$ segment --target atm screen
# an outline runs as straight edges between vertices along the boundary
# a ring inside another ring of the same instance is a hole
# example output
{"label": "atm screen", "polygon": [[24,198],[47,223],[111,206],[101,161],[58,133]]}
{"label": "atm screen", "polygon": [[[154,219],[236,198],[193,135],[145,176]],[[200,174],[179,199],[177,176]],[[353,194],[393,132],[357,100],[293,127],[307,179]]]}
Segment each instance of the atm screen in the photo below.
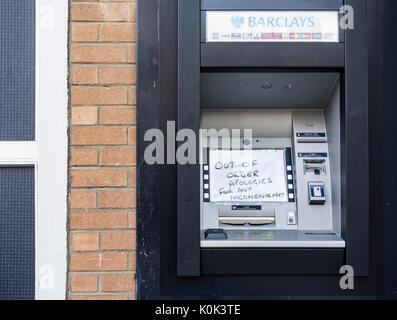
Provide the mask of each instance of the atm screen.
{"label": "atm screen", "polygon": [[284,149],[258,149],[253,150],[209,150],[209,176],[210,202],[288,202],[288,195],[286,187],[286,174]]}

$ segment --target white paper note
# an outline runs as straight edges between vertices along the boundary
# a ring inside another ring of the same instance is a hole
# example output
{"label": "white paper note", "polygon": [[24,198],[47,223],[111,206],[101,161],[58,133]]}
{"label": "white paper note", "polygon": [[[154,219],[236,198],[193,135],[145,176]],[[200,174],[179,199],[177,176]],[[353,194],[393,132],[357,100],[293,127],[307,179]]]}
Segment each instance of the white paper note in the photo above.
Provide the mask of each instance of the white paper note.
{"label": "white paper note", "polygon": [[284,156],[284,150],[278,149],[267,149],[263,150],[211,150],[209,159],[210,169],[210,202],[283,202],[288,201],[288,196],[286,190],[286,178]]}

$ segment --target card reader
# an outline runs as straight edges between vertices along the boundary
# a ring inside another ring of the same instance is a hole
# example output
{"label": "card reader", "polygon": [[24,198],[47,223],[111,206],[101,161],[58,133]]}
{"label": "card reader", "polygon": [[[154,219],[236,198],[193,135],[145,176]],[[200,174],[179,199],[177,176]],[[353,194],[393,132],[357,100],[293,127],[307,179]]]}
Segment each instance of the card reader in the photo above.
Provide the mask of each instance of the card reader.
{"label": "card reader", "polygon": [[308,183],[309,189],[309,204],[312,205],[323,205],[325,202],[324,183],[322,182],[310,182]]}

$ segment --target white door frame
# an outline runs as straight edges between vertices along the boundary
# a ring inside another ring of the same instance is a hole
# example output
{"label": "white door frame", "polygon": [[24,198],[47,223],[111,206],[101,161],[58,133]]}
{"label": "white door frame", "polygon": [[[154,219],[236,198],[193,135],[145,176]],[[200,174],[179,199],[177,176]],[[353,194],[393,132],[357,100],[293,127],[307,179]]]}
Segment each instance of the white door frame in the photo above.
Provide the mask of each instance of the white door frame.
{"label": "white door frame", "polygon": [[38,177],[38,195],[36,229],[36,299],[66,299],[67,250],[67,189],[68,137],[67,133],[68,123],[68,18],[69,4],[68,0],[36,0],[36,53],[36,97],[37,119],[37,134],[39,150]]}
{"label": "white door frame", "polygon": [[0,142],[0,165],[33,165],[35,169],[35,261],[35,299],[66,299],[67,248],[67,165],[68,143],[67,129],[68,123],[68,90],[67,86],[68,64],[68,0],[36,0],[36,141],[10,142]]}

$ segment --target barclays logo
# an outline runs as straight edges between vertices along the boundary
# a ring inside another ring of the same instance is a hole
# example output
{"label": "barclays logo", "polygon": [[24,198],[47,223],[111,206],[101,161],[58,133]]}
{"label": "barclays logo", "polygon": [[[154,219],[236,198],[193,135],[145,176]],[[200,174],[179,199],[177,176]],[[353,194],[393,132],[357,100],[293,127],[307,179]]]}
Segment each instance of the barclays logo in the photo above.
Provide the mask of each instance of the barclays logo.
{"label": "barclays logo", "polygon": [[235,16],[231,18],[231,21],[232,25],[236,28],[240,28],[244,23],[244,17]]}

